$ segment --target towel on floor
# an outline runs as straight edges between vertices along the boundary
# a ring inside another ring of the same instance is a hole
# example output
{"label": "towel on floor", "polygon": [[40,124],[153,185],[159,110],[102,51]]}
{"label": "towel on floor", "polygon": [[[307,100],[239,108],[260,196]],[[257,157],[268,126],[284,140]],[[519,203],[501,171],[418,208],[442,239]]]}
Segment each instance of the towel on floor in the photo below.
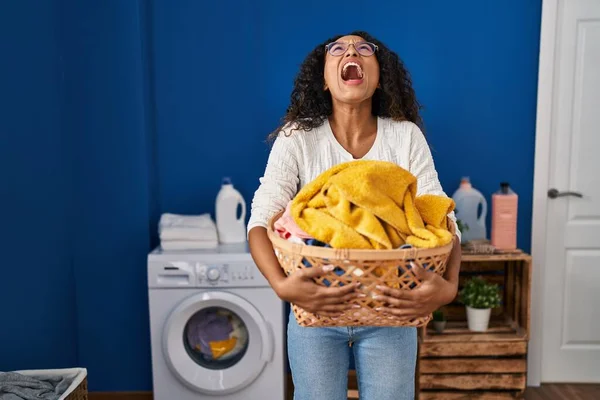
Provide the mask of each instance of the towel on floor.
{"label": "towel on floor", "polygon": [[57,400],[69,387],[75,376],[63,376],[49,375],[29,376],[14,372],[0,372],[0,400]]}
{"label": "towel on floor", "polygon": [[422,248],[429,248],[446,245],[452,241],[452,235],[447,228],[447,216],[454,208],[454,201],[446,196],[426,195],[416,197],[417,189],[417,179],[410,172],[391,162],[364,160],[356,160],[337,165],[320,174],[317,178],[303,187],[293,200],[292,207],[292,216],[300,228],[313,237],[336,248],[369,249],[395,249],[406,243]]}

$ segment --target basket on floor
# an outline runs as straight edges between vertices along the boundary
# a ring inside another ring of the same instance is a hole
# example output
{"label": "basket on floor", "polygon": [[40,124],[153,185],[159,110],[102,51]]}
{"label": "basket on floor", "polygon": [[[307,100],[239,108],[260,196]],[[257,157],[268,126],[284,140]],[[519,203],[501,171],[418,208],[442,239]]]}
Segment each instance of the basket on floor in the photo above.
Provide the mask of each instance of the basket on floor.
{"label": "basket on floor", "polygon": [[71,393],[67,395],[66,400],[88,400],[88,387],[87,376],[83,378],[83,379],[74,389]]}
{"label": "basket on floor", "polygon": [[34,377],[45,376],[50,376],[70,378],[71,380],[69,387],[61,394],[58,400],[88,400],[87,372],[87,368],[66,368],[62,369],[51,369],[27,370],[13,371],[23,375]]}
{"label": "basket on floor", "polygon": [[[413,267],[422,267],[443,276],[453,246],[452,242],[444,246],[430,249],[415,248],[387,250],[367,250],[337,249],[299,244],[281,238],[274,228],[274,222],[282,215],[281,211],[270,219],[267,231],[280,264],[288,276],[300,269],[332,265],[335,269],[315,279],[317,283],[323,286],[334,287],[360,282],[361,286],[360,290],[368,296],[354,299],[350,303],[359,305],[362,307],[349,310],[334,319],[326,316],[317,315],[306,311],[294,304],[291,305],[298,324],[305,327],[328,326],[408,326],[417,327],[426,325],[431,319],[431,314],[425,317],[407,320],[377,311],[376,308],[387,305],[371,297],[380,293],[376,288],[377,284],[405,290],[411,290],[418,287],[421,283],[412,271]],[[453,224],[449,222],[450,232],[455,232]]]}

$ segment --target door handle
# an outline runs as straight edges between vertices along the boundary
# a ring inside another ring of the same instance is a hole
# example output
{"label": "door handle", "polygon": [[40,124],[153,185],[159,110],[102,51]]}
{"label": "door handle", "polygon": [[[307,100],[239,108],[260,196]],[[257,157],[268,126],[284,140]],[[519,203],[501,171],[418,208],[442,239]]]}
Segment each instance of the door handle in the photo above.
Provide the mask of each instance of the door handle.
{"label": "door handle", "polygon": [[572,196],[581,198],[583,197],[581,193],[568,191],[566,192],[561,192],[554,188],[548,190],[548,197],[552,199],[558,198],[559,197]]}

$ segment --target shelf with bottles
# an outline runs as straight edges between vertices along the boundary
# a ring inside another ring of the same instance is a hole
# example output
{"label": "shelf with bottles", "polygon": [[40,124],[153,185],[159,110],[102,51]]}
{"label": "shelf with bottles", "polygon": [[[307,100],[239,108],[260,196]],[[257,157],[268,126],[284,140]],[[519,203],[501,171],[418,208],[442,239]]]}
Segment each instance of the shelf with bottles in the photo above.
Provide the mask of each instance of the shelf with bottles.
{"label": "shelf with bottles", "polygon": [[488,209],[488,201],[484,195],[471,184],[470,178],[463,177],[459,186],[452,196],[455,206],[454,210],[457,220],[458,227],[461,233],[464,250],[473,253],[511,253],[520,252],[517,248],[517,222],[519,197],[507,182],[501,182],[499,189],[491,194],[491,224],[488,237],[488,230],[486,225]]}

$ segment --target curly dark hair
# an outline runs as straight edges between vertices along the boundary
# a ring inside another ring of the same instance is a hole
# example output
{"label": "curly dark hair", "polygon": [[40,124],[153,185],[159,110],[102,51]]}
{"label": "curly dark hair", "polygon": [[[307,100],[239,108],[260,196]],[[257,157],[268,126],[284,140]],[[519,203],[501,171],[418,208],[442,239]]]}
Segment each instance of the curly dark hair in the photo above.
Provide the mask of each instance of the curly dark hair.
{"label": "curly dark hair", "polygon": [[[293,130],[303,130],[308,131],[321,125],[332,112],[332,100],[330,92],[324,90],[325,45],[348,35],[338,35],[316,46],[312,52],[305,58],[295,79],[290,102],[286,113],[277,129],[269,134],[269,140],[274,140],[285,126],[293,123]],[[362,37],[366,41],[372,42],[378,46],[378,50],[375,54],[380,68],[380,87],[375,91],[372,101],[372,115],[386,117],[399,121],[409,120],[422,128],[422,119],[419,112],[421,108],[414,91],[410,75],[399,56],[378,40],[366,32],[362,31],[356,31],[349,34]]]}

